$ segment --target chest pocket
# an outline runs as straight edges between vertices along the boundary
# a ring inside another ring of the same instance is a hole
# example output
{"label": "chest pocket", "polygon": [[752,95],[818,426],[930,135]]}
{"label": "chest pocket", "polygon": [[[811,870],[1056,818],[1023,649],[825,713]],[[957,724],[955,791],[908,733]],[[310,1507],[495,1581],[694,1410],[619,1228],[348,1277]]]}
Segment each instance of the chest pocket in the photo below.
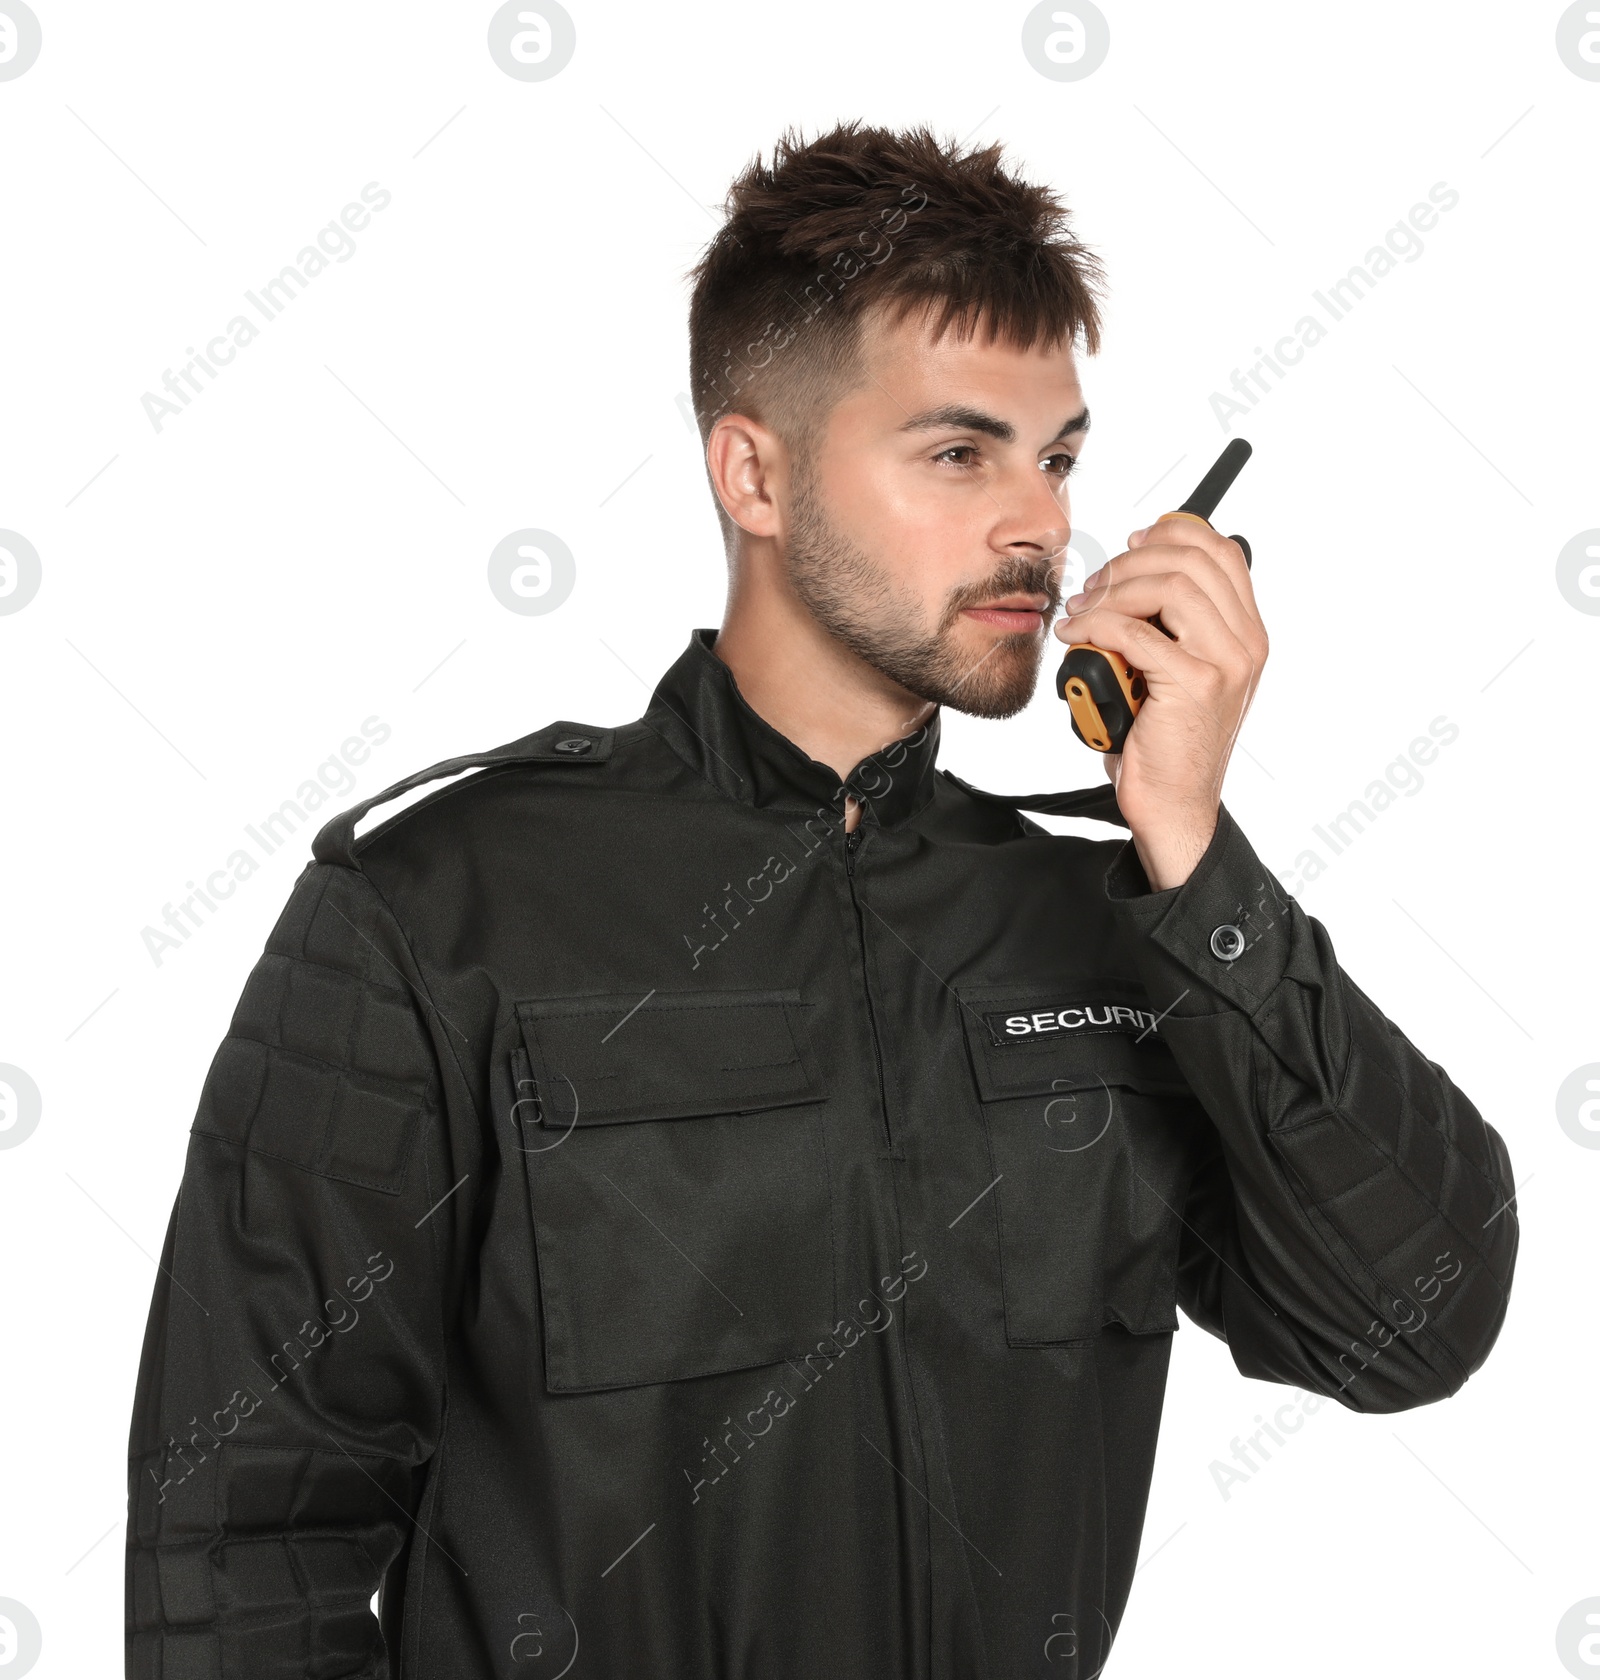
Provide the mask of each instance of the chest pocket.
{"label": "chest pocket", "polygon": [[680,1379],[804,1356],[836,1322],[830,1192],[821,1116],[825,1095],[805,1036],[805,1007],[797,991],[656,993],[641,1003],[638,995],[544,998],[517,1003],[520,1044],[512,1059],[518,1090],[515,1106],[535,1235],[547,1385],[553,1391],[576,1391]]}
{"label": "chest pocket", "polygon": [[1119,1323],[1137,1334],[1177,1330],[1176,1277],[1183,1200],[1200,1146],[1203,1115],[1153,1021],[1148,1001],[1129,985],[1075,981],[1006,987],[966,986],[958,988],[973,1073],[991,1147],[1007,1341],[1018,1346],[1093,1338],[1105,1324]]}

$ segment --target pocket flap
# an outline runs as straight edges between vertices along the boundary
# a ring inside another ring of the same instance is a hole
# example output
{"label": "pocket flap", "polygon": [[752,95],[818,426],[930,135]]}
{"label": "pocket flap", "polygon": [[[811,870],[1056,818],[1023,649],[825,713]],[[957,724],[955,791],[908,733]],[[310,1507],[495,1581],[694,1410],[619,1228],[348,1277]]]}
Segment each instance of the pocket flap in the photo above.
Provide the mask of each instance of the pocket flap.
{"label": "pocket flap", "polygon": [[1189,1088],[1169,1048],[1160,1038],[1161,1021],[1142,990],[1128,981],[1044,980],[1031,983],[969,984],[956,987],[979,1094],[986,1101],[1113,1085],[1151,1093],[1188,1094]]}
{"label": "pocket flap", "polygon": [[824,1100],[806,1044],[799,991],[660,992],[555,997],[520,1001],[515,1005],[523,1042],[539,1092],[542,1125],[559,1128],[758,1111]]}

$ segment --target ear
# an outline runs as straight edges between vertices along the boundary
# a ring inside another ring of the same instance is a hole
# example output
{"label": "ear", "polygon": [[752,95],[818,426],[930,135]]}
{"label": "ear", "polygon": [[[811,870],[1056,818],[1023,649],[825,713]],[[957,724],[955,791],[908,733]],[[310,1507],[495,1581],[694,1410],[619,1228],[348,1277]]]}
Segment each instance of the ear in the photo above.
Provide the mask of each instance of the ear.
{"label": "ear", "polygon": [[737,526],[755,536],[772,537],[780,535],[785,523],[778,499],[787,489],[789,464],[787,448],[772,430],[752,417],[737,413],[720,416],[708,436],[706,452],[707,469],[714,489],[727,515]]}

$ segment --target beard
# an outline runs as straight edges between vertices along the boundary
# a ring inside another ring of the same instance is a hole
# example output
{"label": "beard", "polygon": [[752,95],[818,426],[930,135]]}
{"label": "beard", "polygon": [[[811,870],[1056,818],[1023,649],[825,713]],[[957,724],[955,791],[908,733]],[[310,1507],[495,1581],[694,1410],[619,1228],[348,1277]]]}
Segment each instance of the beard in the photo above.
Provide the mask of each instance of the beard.
{"label": "beard", "polygon": [[[917,697],[974,716],[997,719],[1013,716],[1027,705],[1035,689],[1045,645],[1045,619],[1061,605],[1060,558],[1006,556],[983,581],[959,585],[948,593],[935,630],[925,636],[916,629],[923,607],[918,597],[897,584],[865,553],[829,524],[808,471],[801,469],[793,480],[792,527],[785,560],[790,586],[821,626],[864,662]],[[958,632],[963,610],[1015,592],[1044,596],[1048,603],[1039,633],[1003,635],[976,659],[960,643]]]}

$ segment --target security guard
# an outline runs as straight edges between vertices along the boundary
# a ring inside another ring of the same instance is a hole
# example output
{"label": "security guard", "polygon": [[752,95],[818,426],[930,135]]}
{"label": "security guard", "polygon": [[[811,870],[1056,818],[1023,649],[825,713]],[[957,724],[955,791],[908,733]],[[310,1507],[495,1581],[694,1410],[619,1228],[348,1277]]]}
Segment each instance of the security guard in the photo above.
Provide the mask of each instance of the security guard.
{"label": "security guard", "polygon": [[[1266,644],[1237,544],[1158,523],[1070,603],[1071,634],[1143,662],[1151,691],[1106,787],[1021,799],[981,792],[936,765],[942,705],[1004,716],[1030,692],[1046,645],[1065,526],[1064,469],[1088,429],[1069,344],[959,336],[876,306],[932,285],[909,232],[848,327],[872,377],[818,394],[826,424],[808,436],[760,386],[708,425],[707,468],[734,536],[734,586],[722,631],[696,630],[637,721],[612,730],[567,721],[417,774],[323,828],[206,1077],[156,1287],[130,1439],[129,1674],[152,1680],[248,1676],[631,1676],[958,1680],[1099,1672],[1130,1592],[1177,1314],[1226,1341],[1238,1370],[1382,1413],[1446,1398],[1483,1363],[1503,1322],[1517,1244],[1511,1166],[1501,1137],[1341,971],[1325,931],[1276,885],[1217,795]],[[996,159],[850,127],[745,184],[752,204],[841,170],[865,208],[929,182],[920,237],[1011,262],[972,198],[1010,190]],[[1048,834],[1023,811],[1081,815],[1129,829],[1127,840]],[[373,805],[448,776],[457,778],[357,834]],[[771,228],[735,214],[747,261]],[[1005,201],[1020,220],[1046,213],[1020,190]]]}

